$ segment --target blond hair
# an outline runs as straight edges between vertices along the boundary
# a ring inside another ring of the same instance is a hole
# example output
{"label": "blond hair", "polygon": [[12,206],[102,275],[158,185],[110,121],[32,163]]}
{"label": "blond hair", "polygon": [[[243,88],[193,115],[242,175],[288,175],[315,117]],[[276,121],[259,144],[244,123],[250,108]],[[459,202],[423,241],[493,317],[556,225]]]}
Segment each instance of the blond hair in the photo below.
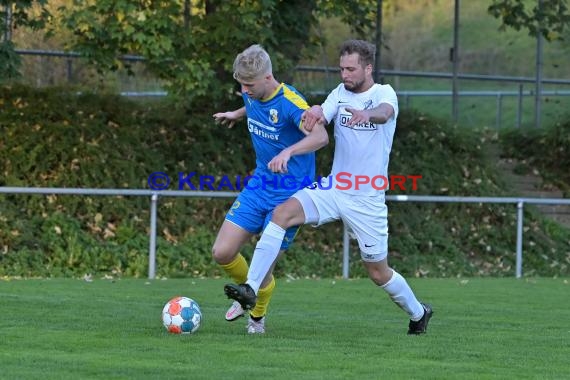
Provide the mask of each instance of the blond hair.
{"label": "blond hair", "polygon": [[239,81],[251,81],[259,78],[262,76],[272,73],[272,66],[269,54],[258,44],[254,44],[246,49],[236,57],[233,64],[234,78]]}

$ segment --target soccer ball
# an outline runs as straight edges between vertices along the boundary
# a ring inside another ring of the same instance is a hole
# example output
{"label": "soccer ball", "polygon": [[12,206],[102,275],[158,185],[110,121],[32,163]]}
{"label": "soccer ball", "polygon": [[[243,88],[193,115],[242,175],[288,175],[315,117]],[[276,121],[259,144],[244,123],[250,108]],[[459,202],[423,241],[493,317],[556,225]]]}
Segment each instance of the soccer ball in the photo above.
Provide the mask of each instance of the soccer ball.
{"label": "soccer ball", "polygon": [[199,305],[193,299],[186,297],[175,297],[166,303],[162,311],[162,321],[168,332],[175,334],[190,334],[196,332],[200,326],[202,319],[202,314]]}

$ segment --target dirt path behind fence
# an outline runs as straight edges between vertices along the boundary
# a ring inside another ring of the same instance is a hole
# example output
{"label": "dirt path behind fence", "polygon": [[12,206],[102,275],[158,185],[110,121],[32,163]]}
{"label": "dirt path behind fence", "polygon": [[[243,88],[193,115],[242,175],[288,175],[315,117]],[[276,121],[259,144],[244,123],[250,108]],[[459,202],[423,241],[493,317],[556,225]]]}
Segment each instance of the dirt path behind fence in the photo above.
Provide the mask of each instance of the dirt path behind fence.
{"label": "dirt path behind fence", "polygon": [[[489,147],[489,154],[497,164],[497,168],[505,182],[510,186],[513,196],[517,196],[533,198],[563,198],[563,194],[559,189],[552,187],[544,188],[543,181],[539,173],[520,174],[516,173],[515,169],[518,165],[518,161],[514,159],[506,158],[501,157],[500,149],[497,145]],[[540,212],[548,218],[565,226],[570,228],[570,205],[534,205]]]}

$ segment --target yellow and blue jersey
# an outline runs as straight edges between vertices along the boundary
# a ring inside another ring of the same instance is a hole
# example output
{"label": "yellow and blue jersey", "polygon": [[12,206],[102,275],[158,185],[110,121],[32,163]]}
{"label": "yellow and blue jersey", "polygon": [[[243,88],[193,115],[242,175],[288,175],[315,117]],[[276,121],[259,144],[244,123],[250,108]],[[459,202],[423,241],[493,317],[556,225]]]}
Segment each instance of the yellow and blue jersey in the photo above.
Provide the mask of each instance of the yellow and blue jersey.
{"label": "yellow and blue jersey", "polygon": [[[273,173],[268,168],[268,163],[284,149],[296,143],[306,136],[301,130],[301,117],[304,111],[309,107],[306,101],[294,87],[282,83],[269,98],[262,100],[252,99],[247,94],[243,94],[247,118],[247,125],[252,141],[256,156],[256,169],[226,215],[227,220],[254,234],[260,233],[270,221],[274,208],[285,201],[297,191],[311,184],[315,178],[315,152],[292,156],[288,163],[288,173]],[[297,226],[287,229],[281,249],[287,249],[293,241],[298,228]]]}
{"label": "yellow and blue jersey", "polygon": [[301,130],[301,117],[303,113],[309,106],[301,94],[292,86],[282,83],[269,98],[262,100],[252,99],[247,94],[243,94],[247,117],[247,125],[256,155],[256,168],[250,184],[254,186],[264,177],[266,182],[262,184],[265,190],[275,195],[282,195],[288,197],[314,180],[315,174],[315,152],[300,155],[292,156],[288,163],[288,174],[272,173],[267,166],[270,161],[284,149],[296,143],[306,136]]}

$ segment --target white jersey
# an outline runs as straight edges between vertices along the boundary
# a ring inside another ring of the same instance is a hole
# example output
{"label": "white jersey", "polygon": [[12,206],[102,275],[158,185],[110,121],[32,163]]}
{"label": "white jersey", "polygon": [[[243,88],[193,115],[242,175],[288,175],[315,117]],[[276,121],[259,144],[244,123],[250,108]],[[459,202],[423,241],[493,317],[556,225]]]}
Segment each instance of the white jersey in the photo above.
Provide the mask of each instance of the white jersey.
{"label": "white jersey", "polygon": [[[345,89],[342,83],[329,94],[322,107],[327,122],[334,121],[335,152],[331,176],[333,181],[333,185],[338,189],[345,190],[348,194],[371,195],[383,195],[385,190],[389,188],[388,179],[388,166],[398,112],[398,106],[397,95],[390,85],[375,84],[369,89],[362,93],[354,93]],[[346,111],[346,107],[362,110],[374,108],[385,102],[394,108],[394,115],[385,124],[363,123],[348,127],[347,121],[351,119],[351,114]]]}

